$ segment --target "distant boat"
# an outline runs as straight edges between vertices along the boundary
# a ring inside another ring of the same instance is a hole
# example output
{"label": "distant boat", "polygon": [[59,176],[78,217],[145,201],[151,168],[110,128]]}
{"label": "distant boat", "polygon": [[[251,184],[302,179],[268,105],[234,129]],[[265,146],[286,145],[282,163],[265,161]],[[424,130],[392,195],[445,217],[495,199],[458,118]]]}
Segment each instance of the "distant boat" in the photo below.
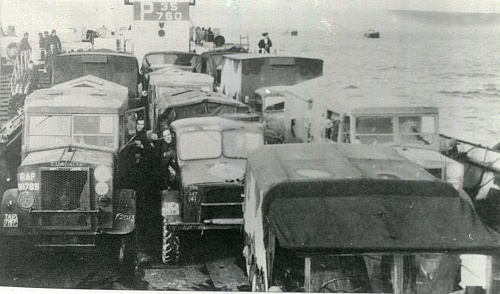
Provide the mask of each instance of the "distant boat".
{"label": "distant boat", "polygon": [[298,31],[294,30],[295,31],[291,31],[291,36],[297,36],[298,35]]}
{"label": "distant boat", "polygon": [[377,31],[371,30],[372,29],[368,30],[368,31],[364,33],[364,36],[368,38],[378,38],[380,37],[380,33]]}

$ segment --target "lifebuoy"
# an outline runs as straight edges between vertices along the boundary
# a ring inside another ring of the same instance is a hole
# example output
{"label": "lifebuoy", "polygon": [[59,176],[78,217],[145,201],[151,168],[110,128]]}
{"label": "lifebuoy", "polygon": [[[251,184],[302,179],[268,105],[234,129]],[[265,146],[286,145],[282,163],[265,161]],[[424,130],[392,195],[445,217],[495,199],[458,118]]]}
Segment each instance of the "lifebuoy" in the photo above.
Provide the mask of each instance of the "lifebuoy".
{"label": "lifebuoy", "polygon": [[15,59],[19,52],[19,48],[17,43],[13,42],[8,45],[6,49],[7,56],[11,59]]}
{"label": "lifebuoy", "polygon": [[224,45],[225,43],[225,38],[223,36],[219,35],[215,37],[214,42],[216,46],[216,47],[220,47]]}

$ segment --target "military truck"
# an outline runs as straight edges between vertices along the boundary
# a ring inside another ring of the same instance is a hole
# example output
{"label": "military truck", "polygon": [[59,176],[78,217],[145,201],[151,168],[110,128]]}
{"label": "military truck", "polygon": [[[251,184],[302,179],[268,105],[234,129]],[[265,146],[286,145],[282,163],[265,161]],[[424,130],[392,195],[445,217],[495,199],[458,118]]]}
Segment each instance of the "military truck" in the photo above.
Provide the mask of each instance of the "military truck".
{"label": "military truck", "polygon": [[174,263],[178,261],[180,254],[180,232],[225,229],[241,229],[242,223],[242,200],[244,172],[246,160],[248,152],[264,144],[263,127],[259,121],[247,121],[245,114],[235,114],[222,117],[204,117],[180,119],[173,122],[170,127],[176,138],[176,158],[179,168],[178,173],[180,177],[173,189],[162,191],[162,215],[164,219],[162,257],[163,263]]}
{"label": "military truck", "polygon": [[198,117],[204,117],[221,116],[227,114],[246,114],[250,113],[250,109],[248,105],[230,98],[221,94],[213,92],[208,92],[197,90],[172,90],[168,93],[163,92],[161,96],[157,97],[154,101],[154,105],[152,115],[155,119],[151,124],[153,130],[159,133],[166,127],[176,120],[180,119]]}
{"label": "military truck", "polygon": [[280,86],[294,85],[301,82],[321,76],[323,72],[323,60],[315,58],[300,56],[265,54],[254,54],[241,53],[237,54],[224,55],[221,77],[221,81],[217,91],[237,100],[248,104],[251,96],[252,98],[255,90],[267,86]]}
{"label": "military truck", "polygon": [[415,103],[404,99],[389,92],[384,88],[377,86],[347,86],[338,81],[332,81],[325,77],[320,77],[286,88],[284,96],[286,102],[284,118],[287,139],[305,142],[329,142],[380,145],[391,146],[403,156],[425,168],[429,172],[439,178],[450,182],[459,187],[463,187],[464,169],[462,164],[440,153],[439,126],[439,108]]}
{"label": "military truck", "polygon": [[47,89],[36,90],[25,100],[22,155],[22,161],[17,171],[17,189],[6,190],[1,199],[0,214],[4,220],[0,230],[1,242],[22,240],[33,246],[52,249],[69,248],[95,248],[101,236],[108,235],[120,238],[118,254],[119,260],[128,266],[135,263],[135,234],[136,194],[134,190],[128,189],[118,180],[124,170],[117,170],[118,152],[121,147],[126,144],[128,136],[135,131],[135,120],[138,115],[143,115],[144,109],[129,109],[129,90],[125,87],[91,75],[59,84]]}
{"label": "military truck", "polygon": [[52,84],[55,85],[79,78],[84,76],[91,75],[122,85],[128,88],[128,94],[131,99],[139,97],[138,86],[141,78],[140,76],[137,58],[133,55],[128,53],[118,53],[111,50],[102,49],[91,51],[66,53],[58,55],[54,58]]}
{"label": "military truck", "polygon": [[[52,85],[62,84],[88,75],[92,75],[121,85],[128,88],[129,107],[136,108],[147,105],[146,97],[138,97],[139,92],[138,85],[140,82],[140,77],[137,59],[134,55],[125,53],[119,53],[109,50],[95,50],[91,51],[66,53],[55,56],[54,61],[52,75]],[[5,175],[14,173],[21,160],[19,155],[21,152],[21,136],[18,135],[22,132],[23,122],[23,109],[21,108],[15,116],[11,117],[7,123],[0,127],[0,191],[5,187],[16,186],[15,178]],[[92,84],[92,81],[88,81],[90,87],[98,88],[100,84]]]}
{"label": "military truck", "polygon": [[[248,156],[245,178],[244,219],[246,269],[253,291],[290,292],[373,293],[450,293],[461,289],[468,293],[498,293],[500,284],[497,278],[500,271],[499,255],[500,235],[483,224],[470,203],[450,184],[435,178],[421,167],[400,155],[392,148],[385,146],[322,143],[267,145],[251,152]],[[419,279],[420,260],[428,256],[440,256],[439,270],[434,276],[443,288]],[[428,291],[422,290],[427,285]]]}

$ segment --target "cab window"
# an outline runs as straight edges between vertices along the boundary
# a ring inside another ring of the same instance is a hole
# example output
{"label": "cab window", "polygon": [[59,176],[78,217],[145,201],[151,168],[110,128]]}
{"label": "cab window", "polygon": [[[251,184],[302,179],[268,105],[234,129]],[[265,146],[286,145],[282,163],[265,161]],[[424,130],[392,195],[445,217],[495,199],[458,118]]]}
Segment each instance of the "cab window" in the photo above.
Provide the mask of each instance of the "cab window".
{"label": "cab window", "polygon": [[223,152],[226,157],[233,158],[246,158],[249,151],[256,149],[264,144],[264,140],[262,134],[260,133],[237,131],[225,131],[223,134]]}
{"label": "cab window", "polygon": [[282,96],[266,96],[263,102],[264,106],[263,107],[265,112],[271,112],[284,111],[284,97]]}
{"label": "cab window", "polygon": [[109,149],[114,149],[117,145],[115,133],[116,133],[116,118],[112,116],[92,116],[89,115],[85,116],[75,116],[73,126],[73,142],[76,144],[80,144],[88,146],[103,147]]}
{"label": "cab window", "polygon": [[28,128],[29,131],[27,137],[27,147],[30,149],[44,148],[66,146],[71,143],[71,116],[53,115],[43,115],[39,116],[29,116],[28,119],[29,123]]}
{"label": "cab window", "polygon": [[356,138],[360,143],[365,144],[377,144],[390,143],[394,142],[394,129],[393,127],[394,123],[392,117],[361,117],[356,119]]}
{"label": "cab window", "polygon": [[177,149],[181,160],[187,160],[204,159],[217,158],[221,156],[222,152],[222,139],[220,131],[202,130],[204,131],[194,131],[186,132],[179,134],[178,138],[178,142]]}
{"label": "cab window", "polygon": [[429,145],[433,143],[436,132],[436,124],[435,117],[431,116],[404,116],[398,118],[398,128],[401,140],[403,143],[425,145]]}

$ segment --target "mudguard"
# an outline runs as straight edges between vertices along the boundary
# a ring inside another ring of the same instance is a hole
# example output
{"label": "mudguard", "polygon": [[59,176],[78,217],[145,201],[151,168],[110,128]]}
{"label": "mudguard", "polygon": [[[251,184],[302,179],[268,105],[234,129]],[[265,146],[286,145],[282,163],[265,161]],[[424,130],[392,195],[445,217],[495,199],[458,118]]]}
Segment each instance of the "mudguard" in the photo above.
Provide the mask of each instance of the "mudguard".
{"label": "mudguard", "polygon": [[[0,234],[4,235],[19,235],[20,231],[19,219],[23,217],[19,214],[23,215],[28,213],[21,210],[23,209],[19,209],[18,202],[17,203],[18,189],[8,189],[3,195],[1,199],[0,210],[1,221],[2,225],[0,227]],[[28,217],[26,215],[24,218]]]}
{"label": "mudguard", "polygon": [[104,233],[111,234],[127,234],[133,232],[135,228],[136,212],[136,191],[129,189],[120,189],[117,194],[118,198],[116,202],[116,206],[114,211],[113,224],[113,228],[111,229],[103,230]]}

